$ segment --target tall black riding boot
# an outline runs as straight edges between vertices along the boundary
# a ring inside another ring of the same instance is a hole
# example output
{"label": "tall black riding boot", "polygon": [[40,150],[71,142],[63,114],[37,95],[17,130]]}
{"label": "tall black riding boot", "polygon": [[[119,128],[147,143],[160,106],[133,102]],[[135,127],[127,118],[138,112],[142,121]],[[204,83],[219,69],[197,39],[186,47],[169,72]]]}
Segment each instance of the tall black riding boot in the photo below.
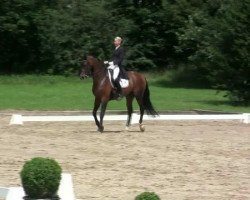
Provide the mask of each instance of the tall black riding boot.
{"label": "tall black riding boot", "polygon": [[122,93],[121,95],[122,90],[121,86],[119,82],[119,79],[118,79],[114,81],[114,85],[116,88],[116,92],[119,100],[119,98],[122,98]]}

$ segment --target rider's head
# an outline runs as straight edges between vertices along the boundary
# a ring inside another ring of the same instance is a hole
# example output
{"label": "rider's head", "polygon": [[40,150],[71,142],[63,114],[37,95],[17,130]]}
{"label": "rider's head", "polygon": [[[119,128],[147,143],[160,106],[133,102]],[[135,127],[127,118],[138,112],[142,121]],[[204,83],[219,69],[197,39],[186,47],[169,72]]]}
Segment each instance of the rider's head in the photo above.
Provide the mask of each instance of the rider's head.
{"label": "rider's head", "polygon": [[115,37],[114,40],[114,45],[117,47],[121,45],[122,39],[121,37]]}

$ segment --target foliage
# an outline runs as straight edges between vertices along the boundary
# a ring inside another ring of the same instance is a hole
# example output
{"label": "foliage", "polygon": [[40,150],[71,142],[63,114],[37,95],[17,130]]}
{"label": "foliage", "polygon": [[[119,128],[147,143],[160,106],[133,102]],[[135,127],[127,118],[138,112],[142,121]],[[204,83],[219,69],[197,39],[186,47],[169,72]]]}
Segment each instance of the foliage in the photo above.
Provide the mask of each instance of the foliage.
{"label": "foliage", "polygon": [[66,76],[77,73],[81,63],[87,54],[93,54],[101,60],[109,60],[113,46],[112,41],[114,37],[118,35],[124,38],[124,44],[126,51],[125,65],[127,69],[140,70],[160,70],[184,66],[183,75],[188,74],[188,78],[197,82],[201,82],[216,88],[222,88],[228,90],[228,94],[232,99],[248,104],[250,99],[249,62],[249,26],[250,0],[237,1],[233,0],[109,0],[83,0],[79,1],[71,0],[56,0],[52,1],[46,0],[42,1],[38,0],[2,0],[0,10],[0,73],[8,74],[19,73],[62,74]]}
{"label": "foliage", "polygon": [[58,163],[54,160],[53,159],[38,157],[36,157],[26,162],[24,165],[20,174],[23,187],[27,197],[32,198],[50,198],[55,197],[60,184],[61,176],[61,168]]}
{"label": "foliage", "polygon": [[[0,37],[5,39],[0,41],[0,51],[4,53],[0,55],[0,61],[1,71],[12,73],[36,72],[54,74],[68,74],[72,73],[78,69],[85,53],[91,52],[94,48],[98,56],[106,53],[102,50],[108,42],[112,41],[109,26],[111,23],[109,19],[109,13],[104,11],[98,0],[91,3],[86,1],[76,1],[62,0],[52,1],[15,0],[11,3],[5,0],[1,3],[0,14]],[[106,40],[101,39],[106,37]]]}
{"label": "foliage", "polygon": [[207,8],[200,12],[196,12],[194,15],[190,16],[186,26],[183,30],[183,34],[179,34],[179,38],[182,44],[178,47],[182,53],[188,49],[189,51],[188,59],[192,62],[193,65],[190,69],[204,79],[210,82],[210,84],[216,88],[225,89],[230,93],[228,95],[234,100],[241,103],[248,104],[250,103],[250,58],[249,60],[250,54],[249,48],[250,38],[249,32],[250,28],[250,24],[249,20],[250,16],[250,0],[236,1],[233,0],[229,1],[218,0],[216,6],[208,3],[208,10]]}
{"label": "foliage", "polygon": [[160,200],[160,197],[156,194],[153,192],[144,192],[142,193],[137,196],[136,196],[135,200]]}

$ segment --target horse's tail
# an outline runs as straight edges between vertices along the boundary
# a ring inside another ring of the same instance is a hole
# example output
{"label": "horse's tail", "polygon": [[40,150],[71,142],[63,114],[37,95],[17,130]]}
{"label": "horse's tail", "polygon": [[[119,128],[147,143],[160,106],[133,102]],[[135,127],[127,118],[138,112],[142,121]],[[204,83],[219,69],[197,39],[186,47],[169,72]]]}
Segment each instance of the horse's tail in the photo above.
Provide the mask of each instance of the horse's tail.
{"label": "horse's tail", "polygon": [[150,92],[149,90],[147,80],[146,82],[146,86],[143,97],[143,104],[144,108],[146,111],[148,115],[157,116],[158,114],[155,110],[151,102],[150,97]]}

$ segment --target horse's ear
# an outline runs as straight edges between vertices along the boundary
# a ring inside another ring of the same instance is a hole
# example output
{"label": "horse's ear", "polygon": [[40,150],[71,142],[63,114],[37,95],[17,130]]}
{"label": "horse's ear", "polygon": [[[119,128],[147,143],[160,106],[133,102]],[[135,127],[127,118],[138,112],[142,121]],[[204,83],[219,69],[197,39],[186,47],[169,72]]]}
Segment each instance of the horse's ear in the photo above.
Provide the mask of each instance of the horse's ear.
{"label": "horse's ear", "polygon": [[81,65],[84,66],[86,65],[87,60],[82,60]]}
{"label": "horse's ear", "polygon": [[86,57],[87,60],[94,58],[95,57],[91,54],[88,54]]}

